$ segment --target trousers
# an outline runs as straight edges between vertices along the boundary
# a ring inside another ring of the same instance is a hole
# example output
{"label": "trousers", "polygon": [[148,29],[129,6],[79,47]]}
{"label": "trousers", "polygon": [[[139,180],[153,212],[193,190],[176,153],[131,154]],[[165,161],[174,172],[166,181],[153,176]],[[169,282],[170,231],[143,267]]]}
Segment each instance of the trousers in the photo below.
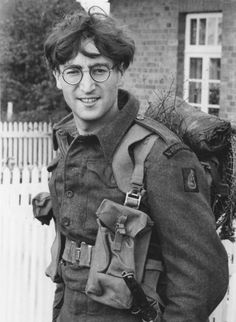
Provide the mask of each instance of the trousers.
{"label": "trousers", "polygon": [[88,268],[81,267],[77,264],[71,264],[63,261],[60,265],[60,273],[62,281],[58,284],[55,292],[53,308],[53,322],[109,322],[113,321],[118,322],[140,322],[140,319],[136,316],[131,314],[130,310],[124,310],[116,309],[94,301],[85,294],[85,289],[88,277]]}

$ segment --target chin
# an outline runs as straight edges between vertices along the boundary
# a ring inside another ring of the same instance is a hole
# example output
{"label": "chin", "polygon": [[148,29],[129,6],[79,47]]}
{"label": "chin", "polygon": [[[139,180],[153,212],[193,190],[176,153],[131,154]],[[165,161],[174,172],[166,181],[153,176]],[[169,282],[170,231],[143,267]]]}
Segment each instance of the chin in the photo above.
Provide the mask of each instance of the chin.
{"label": "chin", "polygon": [[99,120],[101,117],[100,115],[85,115],[87,116],[83,115],[84,116],[80,117],[80,119],[86,122],[87,120],[87,122],[91,122]]}

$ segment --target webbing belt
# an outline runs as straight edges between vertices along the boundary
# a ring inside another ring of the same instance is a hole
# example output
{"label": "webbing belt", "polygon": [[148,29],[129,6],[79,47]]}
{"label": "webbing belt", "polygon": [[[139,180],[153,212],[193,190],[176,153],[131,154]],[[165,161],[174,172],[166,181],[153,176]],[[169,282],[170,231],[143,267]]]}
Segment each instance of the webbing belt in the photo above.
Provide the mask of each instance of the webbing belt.
{"label": "webbing belt", "polygon": [[78,247],[78,243],[74,241],[67,239],[66,239],[64,251],[62,257],[62,259],[66,261],[67,262],[74,264],[76,263],[80,266],[86,267],[90,267],[92,256],[93,248],[95,248],[91,245],[84,243],[86,242],[81,242]]}

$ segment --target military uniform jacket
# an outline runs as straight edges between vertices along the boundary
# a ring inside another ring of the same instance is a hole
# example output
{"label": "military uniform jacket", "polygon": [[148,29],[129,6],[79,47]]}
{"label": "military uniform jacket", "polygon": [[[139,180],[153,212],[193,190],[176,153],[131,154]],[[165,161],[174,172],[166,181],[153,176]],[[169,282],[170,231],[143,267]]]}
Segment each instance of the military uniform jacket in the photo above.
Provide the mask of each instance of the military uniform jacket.
{"label": "military uniform jacket", "polygon": [[[158,290],[166,305],[163,317],[163,322],[205,322],[210,314],[222,299],[227,289],[228,275],[227,255],[215,230],[215,223],[213,214],[210,207],[210,192],[201,166],[195,154],[183,145],[173,133],[173,144],[168,145],[161,138],[156,140],[145,162],[145,178],[144,182],[146,193],[142,200],[141,209],[147,212],[155,223],[155,232],[153,237],[160,247],[152,250],[153,256],[161,257],[164,267],[164,272],[161,276]],[[112,169],[112,160],[115,152],[125,134],[132,125],[138,113],[139,107],[138,101],[125,91],[119,91],[119,103],[120,111],[115,119],[92,135],[82,136],[77,132],[72,115],[69,115],[54,127],[54,147],[60,151],[58,157],[49,165],[48,169],[52,174],[50,182],[50,190],[57,229],[66,237],[73,240],[80,240],[94,245],[97,231],[96,211],[104,198],[123,204],[125,195],[117,186]],[[83,292],[84,284],[75,281],[71,287]],[[98,321],[105,321],[98,311],[96,316]],[[128,316],[121,321],[135,321]]]}

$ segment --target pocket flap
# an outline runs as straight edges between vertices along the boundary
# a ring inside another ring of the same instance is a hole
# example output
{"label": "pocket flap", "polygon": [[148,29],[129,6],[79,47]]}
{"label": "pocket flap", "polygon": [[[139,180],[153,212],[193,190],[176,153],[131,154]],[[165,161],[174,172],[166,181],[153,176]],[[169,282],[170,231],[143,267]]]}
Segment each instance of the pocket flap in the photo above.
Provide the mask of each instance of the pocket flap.
{"label": "pocket flap", "polygon": [[102,225],[106,226],[109,229],[114,233],[115,233],[117,225],[120,219],[125,217],[127,218],[124,224],[125,228],[125,234],[129,236],[134,237],[140,232],[145,229],[150,230],[153,223],[149,216],[143,212],[139,210],[119,204],[108,199],[104,199],[98,209],[96,214]]}

